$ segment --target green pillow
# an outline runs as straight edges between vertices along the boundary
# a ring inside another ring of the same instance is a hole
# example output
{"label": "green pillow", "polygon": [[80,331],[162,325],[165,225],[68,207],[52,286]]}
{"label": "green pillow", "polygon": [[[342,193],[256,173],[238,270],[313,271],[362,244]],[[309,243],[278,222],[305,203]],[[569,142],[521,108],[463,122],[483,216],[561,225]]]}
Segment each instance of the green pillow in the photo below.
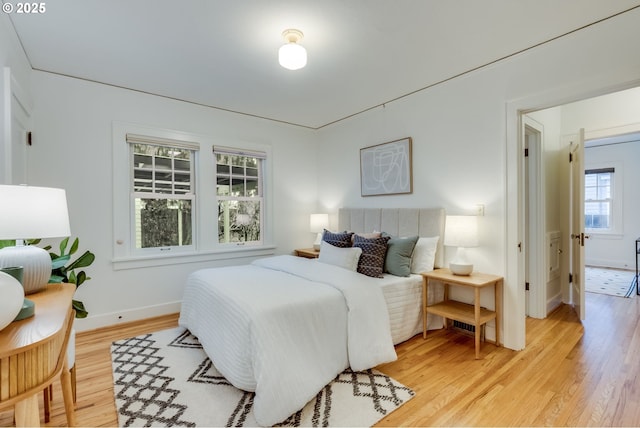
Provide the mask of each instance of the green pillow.
{"label": "green pillow", "polygon": [[[384,271],[393,275],[406,277],[410,275],[411,271],[411,257],[415,246],[418,240],[418,236],[404,238],[398,237],[392,237],[388,242],[388,246],[384,266]],[[381,236],[392,236],[383,232]]]}

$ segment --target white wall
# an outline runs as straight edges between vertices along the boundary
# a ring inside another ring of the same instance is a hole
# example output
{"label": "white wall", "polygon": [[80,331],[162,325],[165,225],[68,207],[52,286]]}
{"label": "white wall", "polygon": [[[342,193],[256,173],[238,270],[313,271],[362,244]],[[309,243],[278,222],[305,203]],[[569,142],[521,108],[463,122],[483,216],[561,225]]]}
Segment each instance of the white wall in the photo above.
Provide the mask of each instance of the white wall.
{"label": "white wall", "polygon": [[316,167],[316,135],[309,130],[108,86],[42,72],[34,71],[32,81],[37,121],[34,136],[34,144],[29,151],[31,184],[65,188],[67,192],[72,234],[80,237],[81,249],[89,249],[96,254],[96,262],[86,270],[92,278],[79,289],[76,296],[85,303],[91,315],[77,324],[80,330],[118,322],[178,311],[186,276],[197,268],[227,264],[245,264],[251,259],[241,258],[219,262],[173,264],[160,267],[119,270],[112,269],[113,246],[112,175],[119,172],[112,170],[112,122],[121,121],[209,136],[217,142],[239,143],[252,142],[271,146],[273,153],[273,205],[276,253],[291,253],[294,248],[310,245],[314,237],[308,230],[308,215],[316,209],[317,182]]}

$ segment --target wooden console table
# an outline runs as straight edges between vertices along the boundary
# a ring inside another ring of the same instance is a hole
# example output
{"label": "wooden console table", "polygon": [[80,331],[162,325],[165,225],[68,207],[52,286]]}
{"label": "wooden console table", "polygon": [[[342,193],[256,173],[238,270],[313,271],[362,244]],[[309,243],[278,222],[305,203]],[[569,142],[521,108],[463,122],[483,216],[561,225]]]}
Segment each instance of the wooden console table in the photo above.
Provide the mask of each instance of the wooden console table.
{"label": "wooden console table", "polygon": [[75,418],[70,375],[67,367],[66,352],[69,335],[73,325],[74,313],[72,306],[72,299],[75,292],[75,284],[50,284],[42,291],[28,296],[35,304],[35,316],[14,322],[0,331],[0,411],[14,406],[16,426],[40,426],[38,395],[60,375],[68,426],[75,426]]}

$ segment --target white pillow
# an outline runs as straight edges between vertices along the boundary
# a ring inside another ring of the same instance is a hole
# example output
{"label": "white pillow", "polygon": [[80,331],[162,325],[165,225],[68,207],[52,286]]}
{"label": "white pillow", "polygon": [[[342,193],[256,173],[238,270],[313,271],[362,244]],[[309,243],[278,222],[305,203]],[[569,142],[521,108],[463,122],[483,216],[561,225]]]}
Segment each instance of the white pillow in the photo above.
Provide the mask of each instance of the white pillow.
{"label": "white pillow", "polygon": [[414,248],[411,261],[411,273],[418,274],[425,272],[432,271],[434,267],[436,253],[439,236],[433,237],[420,237],[417,242]]}
{"label": "white pillow", "polygon": [[324,263],[338,266],[355,272],[357,269],[359,259],[363,249],[356,247],[352,247],[342,248],[336,247],[322,240],[318,261]]}

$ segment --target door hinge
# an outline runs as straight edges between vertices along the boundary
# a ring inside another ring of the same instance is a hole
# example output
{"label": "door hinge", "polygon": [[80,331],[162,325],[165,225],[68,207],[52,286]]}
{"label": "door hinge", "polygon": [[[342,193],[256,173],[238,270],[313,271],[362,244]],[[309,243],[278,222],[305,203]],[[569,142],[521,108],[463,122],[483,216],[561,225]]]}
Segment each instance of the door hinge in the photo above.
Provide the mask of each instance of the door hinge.
{"label": "door hinge", "polygon": [[530,290],[530,286],[529,282],[525,282],[525,291],[529,291]]}
{"label": "door hinge", "polygon": [[572,283],[573,281],[573,277],[572,273],[569,273],[569,283]]}
{"label": "door hinge", "polygon": [[572,153],[569,153],[569,162],[571,163],[573,159]]}
{"label": "door hinge", "polygon": [[527,157],[529,156],[529,150],[530,149],[526,148],[524,150],[524,156]]}
{"label": "door hinge", "polygon": [[26,135],[26,143],[28,146],[32,146],[32,132],[30,131],[28,131]]}

